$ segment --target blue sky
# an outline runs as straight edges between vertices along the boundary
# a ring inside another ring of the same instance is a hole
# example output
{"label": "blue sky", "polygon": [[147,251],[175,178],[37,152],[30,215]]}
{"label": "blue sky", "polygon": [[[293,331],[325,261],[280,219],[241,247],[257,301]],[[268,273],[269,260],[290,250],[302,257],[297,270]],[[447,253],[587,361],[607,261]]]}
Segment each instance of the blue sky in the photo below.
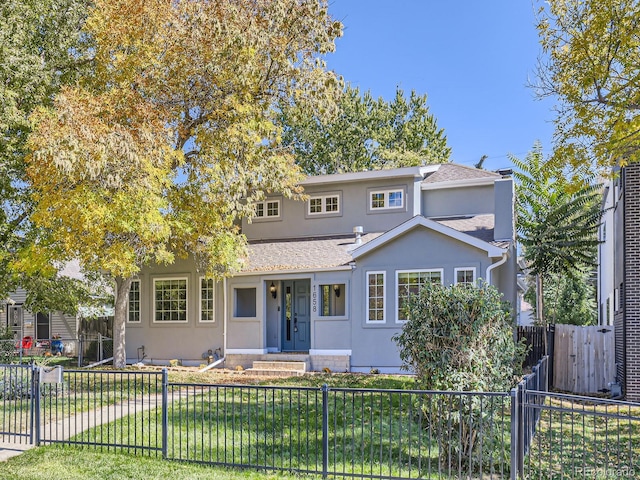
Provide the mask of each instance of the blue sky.
{"label": "blue sky", "polygon": [[408,94],[413,88],[419,93],[427,93],[430,110],[436,117],[439,127],[444,129],[456,163],[472,165],[484,154],[490,156],[483,166],[489,169],[511,167],[507,153],[523,158],[538,139],[547,153],[551,150],[553,103],[551,99],[538,100],[527,83],[535,80],[535,69],[540,49],[535,23],[535,5],[529,0],[330,0],[329,12],[344,24],[344,36],[336,41],[336,52],[327,57],[328,68],[336,71],[353,85],[389,100],[393,98],[397,85]]}

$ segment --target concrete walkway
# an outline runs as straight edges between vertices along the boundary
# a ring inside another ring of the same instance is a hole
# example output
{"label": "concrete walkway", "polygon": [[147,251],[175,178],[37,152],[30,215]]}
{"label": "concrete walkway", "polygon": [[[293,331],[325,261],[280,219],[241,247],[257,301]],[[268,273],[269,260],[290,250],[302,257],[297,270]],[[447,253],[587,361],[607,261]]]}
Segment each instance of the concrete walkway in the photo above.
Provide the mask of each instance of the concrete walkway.
{"label": "concrete walkway", "polygon": [[[116,404],[62,418],[53,422],[41,421],[41,428],[43,444],[47,444],[46,440],[62,441],[67,440],[76,435],[97,426],[112,422],[126,416],[156,408],[162,408],[162,395],[151,395],[143,398]],[[17,437],[15,442],[0,442],[0,461],[4,461],[36,446],[28,443],[28,437]]]}

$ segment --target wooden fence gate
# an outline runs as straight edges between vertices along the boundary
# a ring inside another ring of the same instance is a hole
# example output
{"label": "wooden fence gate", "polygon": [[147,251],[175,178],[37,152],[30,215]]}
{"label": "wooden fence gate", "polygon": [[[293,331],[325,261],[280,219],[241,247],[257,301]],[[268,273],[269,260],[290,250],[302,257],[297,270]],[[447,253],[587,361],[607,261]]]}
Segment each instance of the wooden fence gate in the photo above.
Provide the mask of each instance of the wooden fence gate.
{"label": "wooden fence gate", "polygon": [[615,335],[613,326],[591,326],[587,327],[561,324],[555,324],[554,361],[553,387],[559,390],[578,394],[603,392],[609,389],[609,383],[615,381]]}

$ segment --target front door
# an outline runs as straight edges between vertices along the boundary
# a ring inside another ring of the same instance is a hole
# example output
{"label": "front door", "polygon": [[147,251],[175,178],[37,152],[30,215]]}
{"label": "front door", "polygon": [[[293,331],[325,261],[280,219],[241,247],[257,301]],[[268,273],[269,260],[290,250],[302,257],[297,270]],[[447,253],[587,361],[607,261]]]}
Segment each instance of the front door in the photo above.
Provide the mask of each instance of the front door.
{"label": "front door", "polygon": [[23,335],[23,309],[21,305],[11,305],[8,310],[8,328],[12,330],[15,338],[21,339]]}
{"label": "front door", "polygon": [[310,347],[310,280],[283,281],[283,303],[282,310],[283,314],[282,318],[283,326],[283,351],[309,351]]}

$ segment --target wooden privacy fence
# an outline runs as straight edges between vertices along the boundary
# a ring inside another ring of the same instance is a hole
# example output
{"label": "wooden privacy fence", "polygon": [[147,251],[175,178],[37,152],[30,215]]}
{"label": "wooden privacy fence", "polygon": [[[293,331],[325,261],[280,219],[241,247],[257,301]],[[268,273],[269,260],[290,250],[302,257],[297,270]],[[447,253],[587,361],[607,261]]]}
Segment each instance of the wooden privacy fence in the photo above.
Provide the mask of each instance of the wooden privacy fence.
{"label": "wooden privacy fence", "polygon": [[554,360],[553,364],[554,372],[554,388],[563,391],[575,393],[598,393],[609,389],[609,383],[614,382],[616,373],[615,366],[615,335],[613,326],[591,326],[587,327],[561,324],[555,324]]}

